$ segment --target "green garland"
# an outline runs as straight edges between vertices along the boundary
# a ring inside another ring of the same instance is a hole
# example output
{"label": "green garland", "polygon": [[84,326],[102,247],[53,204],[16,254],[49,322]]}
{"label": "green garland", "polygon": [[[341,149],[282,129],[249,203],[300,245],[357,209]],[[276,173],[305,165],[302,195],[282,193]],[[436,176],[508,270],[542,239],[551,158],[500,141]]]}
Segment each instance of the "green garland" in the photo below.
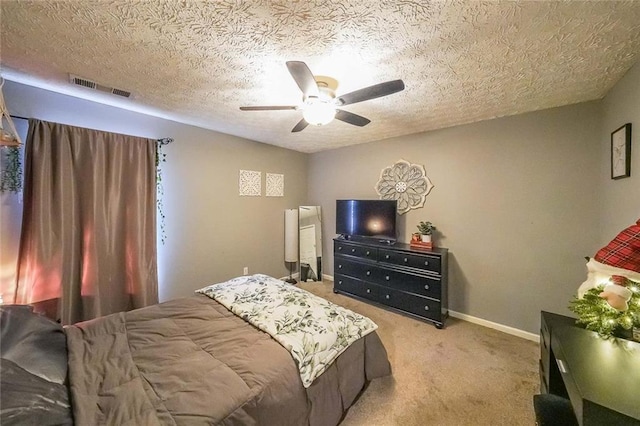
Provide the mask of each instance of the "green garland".
{"label": "green garland", "polygon": [[156,196],[158,214],[159,214],[160,235],[161,243],[164,245],[166,239],[165,218],[163,200],[164,194],[164,190],[162,182],[162,169],[161,167],[162,163],[166,162],[166,154],[162,150],[162,146],[173,141],[173,139],[167,138],[158,140],[156,144],[156,187],[157,191]]}
{"label": "green garland", "polygon": [[0,150],[4,153],[4,157],[2,164],[3,169],[0,178],[0,193],[9,192],[19,193],[22,189],[23,176],[21,157],[20,147],[16,146],[11,146],[7,147],[4,147]]}
{"label": "green garland", "polygon": [[597,332],[601,337],[608,338],[614,336],[623,337],[624,330],[630,330],[635,326],[640,327],[640,284],[627,280],[626,284],[632,291],[632,296],[628,303],[629,309],[623,312],[614,309],[605,300],[598,295],[603,291],[604,286],[599,286],[586,291],[582,299],[575,297],[570,303],[569,309],[578,315],[577,324],[585,326],[586,329]]}

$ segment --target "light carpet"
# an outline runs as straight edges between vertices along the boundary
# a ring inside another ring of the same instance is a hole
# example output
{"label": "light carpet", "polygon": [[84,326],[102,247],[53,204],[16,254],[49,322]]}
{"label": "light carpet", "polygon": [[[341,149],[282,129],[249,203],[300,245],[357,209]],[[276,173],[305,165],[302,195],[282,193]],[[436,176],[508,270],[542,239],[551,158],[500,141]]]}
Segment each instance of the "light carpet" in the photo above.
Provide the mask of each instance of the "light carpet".
{"label": "light carpet", "polygon": [[540,347],[537,343],[454,318],[447,319],[444,329],[438,330],[433,325],[342,295],[334,294],[332,281],[298,283],[302,288],[342,306],[369,317],[379,326],[378,333],[387,350],[392,368],[392,376],[373,380],[345,416],[340,426],[433,425],[443,426],[480,425],[535,425],[535,418],[532,403],[533,394],[539,393],[538,360]]}

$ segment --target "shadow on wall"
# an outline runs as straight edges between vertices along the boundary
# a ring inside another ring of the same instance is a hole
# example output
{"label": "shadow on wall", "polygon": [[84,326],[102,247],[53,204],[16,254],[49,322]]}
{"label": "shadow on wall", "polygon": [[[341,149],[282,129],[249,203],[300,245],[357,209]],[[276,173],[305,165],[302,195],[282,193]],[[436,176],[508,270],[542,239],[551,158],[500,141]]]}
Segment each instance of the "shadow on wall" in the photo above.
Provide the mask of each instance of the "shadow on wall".
{"label": "shadow on wall", "polygon": [[449,309],[461,313],[468,313],[468,303],[467,296],[469,293],[469,282],[455,256],[453,253],[449,252],[448,261],[448,271],[449,275],[448,280],[448,289]]}
{"label": "shadow on wall", "polygon": [[[406,222],[407,222],[406,215],[396,215],[396,236],[398,239],[398,241],[405,242],[409,243],[411,236],[411,232],[407,233],[408,232]],[[405,236],[405,239],[402,238]],[[408,234],[408,239],[407,237]]]}

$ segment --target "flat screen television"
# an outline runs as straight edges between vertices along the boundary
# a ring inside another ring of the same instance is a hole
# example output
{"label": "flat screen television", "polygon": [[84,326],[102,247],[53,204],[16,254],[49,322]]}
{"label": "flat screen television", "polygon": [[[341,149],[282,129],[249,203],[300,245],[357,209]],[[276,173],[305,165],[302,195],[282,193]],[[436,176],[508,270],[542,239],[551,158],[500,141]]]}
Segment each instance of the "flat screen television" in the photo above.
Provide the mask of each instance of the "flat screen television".
{"label": "flat screen television", "polygon": [[397,202],[394,200],[336,200],[336,233],[342,235],[346,238],[357,237],[371,238],[388,241],[396,241],[396,218]]}

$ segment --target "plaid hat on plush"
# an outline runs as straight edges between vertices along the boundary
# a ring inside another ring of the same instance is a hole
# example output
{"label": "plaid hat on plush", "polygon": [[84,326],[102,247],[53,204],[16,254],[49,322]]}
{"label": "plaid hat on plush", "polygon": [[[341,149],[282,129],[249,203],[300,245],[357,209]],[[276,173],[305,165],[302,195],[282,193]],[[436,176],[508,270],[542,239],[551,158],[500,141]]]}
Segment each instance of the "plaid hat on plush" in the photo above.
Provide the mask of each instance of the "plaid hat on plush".
{"label": "plaid hat on plush", "polygon": [[598,262],[623,269],[640,273],[640,218],[635,225],[630,226],[618,234],[609,244],[598,251],[594,257]]}
{"label": "plaid hat on plush", "polygon": [[606,246],[599,250],[594,257],[587,262],[588,278],[579,288],[578,294],[581,298],[588,289],[604,284],[604,289],[599,296],[606,299],[610,306],[623,312],[628,309],[628,303],[632,293],[625,285],[627,279],[636,282],[640,282],[640,218],[635,224],[623,230]]}

